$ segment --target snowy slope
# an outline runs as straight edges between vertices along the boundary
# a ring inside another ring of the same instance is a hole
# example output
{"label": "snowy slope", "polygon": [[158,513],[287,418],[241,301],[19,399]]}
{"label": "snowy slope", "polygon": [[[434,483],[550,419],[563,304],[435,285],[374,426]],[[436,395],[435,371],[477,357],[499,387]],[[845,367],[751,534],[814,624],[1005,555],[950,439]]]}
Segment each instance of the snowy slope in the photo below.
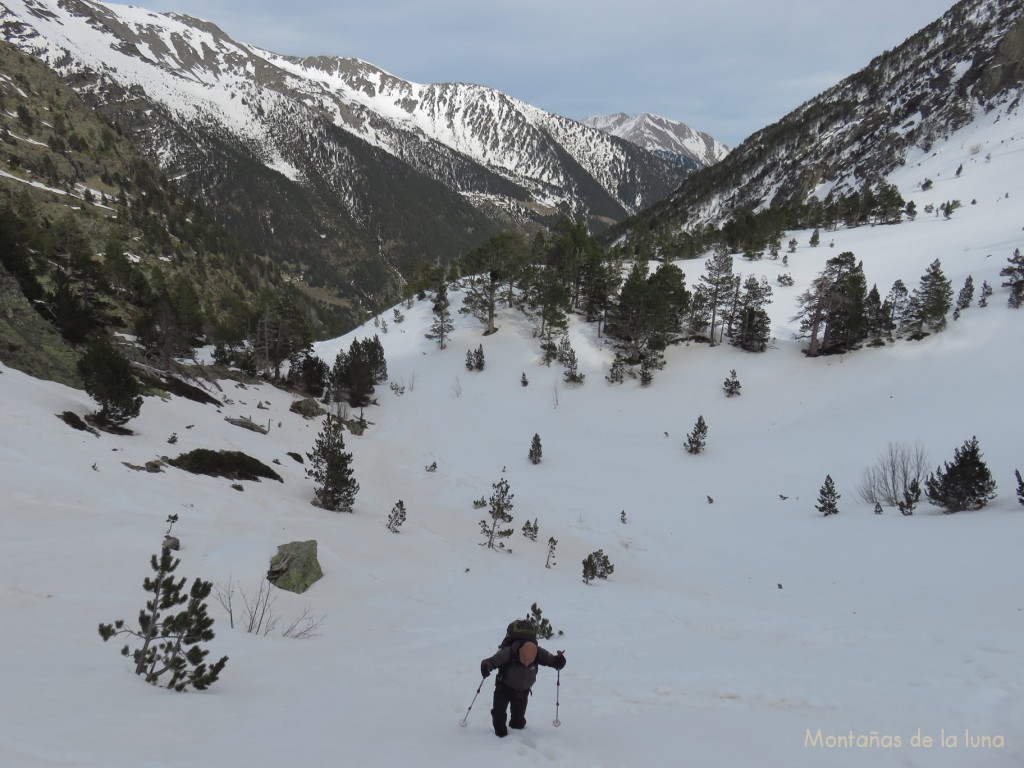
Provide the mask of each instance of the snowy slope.
{"label": "snowy slope", "polygon": [[[588,326],[573,321],[570,336],[587,381],[567,388],[557,367],[543,367],[530,322],[505,310],[492,337],[462,314],[446,351],[424,338],[430,302],[418,302],[384,333],[372,324],[317,348],[328,362],[355,337],[381,333],[391,380],[405,391],[379,387],[365,436],[345,436],[361,487],[353,515],[311,507],[312,486],[288,452],[308,452],[320,426],[287,411],[293,397],[274,389],[221,382],[221,408],[148,397],[130,438],[74,432],[53,415],[94,410],[86,395],[0,366],[1,610],[7,619],[2,666],[5,699],[0,764],[19,767],[355,765],[552,766],[1020,766],[1024,760],[1024,567],[1024,510],[1014,497],[1014,469],[1023,469],[1018,418],[1024,314],[1008,309],[998,272],[1021,241],[1023,126],[993,115],[913,158],[892,179],[919,207],[957,198],[965,204],[950,220],[921,214],[914,223],[829,232],[816,250],[802,231],[788,267],[797,284],[775,290],[773,348],[760,356],[703,344],[673,348],[651,387],[604,382],[613,349]],[[136,616],[146,596],[140,585],[171,513],[183,543],[179,574],[255,590],[279,543],[316,538],[325,576],[302,597],[280,592],[274,608],[284,620],[308,611],[323,620],[318,637],[302,640],[246,635],[215,601],[212,657],[231,657],[220,681],[206,693],[176,694],[146,686],[96,630],[97,623]],[[936,257],[957,290],[968,274],[997,288],[987,308],[972,305],[940,335],[837,357],[806,359],[792,337],[796,298],[832,255],[851,249],[883,293],[897,277],[912,287]],[[998,498],[981,511],[946,516],[924,503],[912,517],[874,514],[855,489],[890,441],[922,442],[934,467],[975,434],[998,485]],[[489,680],[459,728],[480,682],[478,660],[491,653],[509,619],[525,614],[533,601],[564,635],[544,644],[569,658],[557,690],[553,671],[542,669],[523,731],[499,742],[488,729]],[[238,449],[274,466],[285,482],[245,482],[240,493],[227,480],[126,468],[198,447]],[[504,476],[514,494],[512,554],[485,550],[472,504]],[[601,548],[616,568],[610,579],[584,586],[579,562]],[[813,505],[827,473],[841,493],[839,516],[822,518]],[[691,457],[681,447],[699,414],[710,425],[707,451]],[[409,519],[395,536],[383,524],[397,499],[405,501]],[[267,436],[236,428],[223,417],[246,415],[271,427]],[[776,277],[781,263],[737,261],[737,270]],[[466,372],[464,351],[484,344],[485,371]],[[725,398],[721,383],[734,367],[744,387],[739,398]],[[542,438],[543,462],[535,467],[525,457],[534,433]],[[558,539],[556,567],[544,568],[547,538]],[[536,544],[517,534],[534,517],[541,530]],[[702,273],[700,262],[683,262],[689,285]],[[927,194],[916,187],[924,176],[936,182]]]}

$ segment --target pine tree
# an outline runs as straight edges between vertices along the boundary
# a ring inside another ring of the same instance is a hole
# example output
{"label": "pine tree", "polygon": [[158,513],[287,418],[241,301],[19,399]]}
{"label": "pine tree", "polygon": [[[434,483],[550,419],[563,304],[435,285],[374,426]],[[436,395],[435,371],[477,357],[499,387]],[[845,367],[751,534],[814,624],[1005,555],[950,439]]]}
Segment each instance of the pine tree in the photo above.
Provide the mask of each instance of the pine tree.
{"label": "pine tree", "polygon": [[818,503],[815,508],[825,516],[838,514],[837,500],[842,497],[836,491],[834,483],[830,475],[827,475],[825,482],[819,491]]}
{"label": "pine tree", "polygon": [[526,618],[532,622],[536,628],[537,634],[540,639],[549,639],[553,637],[554,632],[549,620],[541,615],[543,613],[536,602],[531,604],[530,612]]}
{"label": "pine tree", "polygon": [[771,338],[771,320],[765,308],[771,301],[772,289],[764,276],[759,280],[753,276],[748,276],[743,284],[743,292],[739,302],[737,317],[737,326],[734,332],[730,331],[732,345],[751,352],[764,352]]}
{"label": "pine tree", "polygon": [[535,434],[532,439],[531,446],[528,453],[528,457],[531,463],[535,465],[540,463],[542,458],[542,448],[539,434]]}
{"label": "pine tree", "polygon": [[[203,661],[209,652],[198,644],[214,639],[213,619],[208,615],[206,601],[212,590],[212,584],[196,578],[187,594],[182,592],[186,579],[178,580],[172,575],[181,561],[173,557],[170,549],[163,547],[160,555],[151,556],[151,565],[156,577],[144,579],[143,588],[153,595],[139,615],[138,630],[126,626],[124,620],[99,625],[99,633],[105,642],[116,636],[125,635],[142,640],[142,646],[132,651],[127,643],[121,650],[123,656],[131,656],[135,664],[135,673],[154,685],[162,684],[160,678],[167,673],[166,687],[181,692],[190,686],[198,690],[204,690],[214,683],[228,660],[226,655],[210,667]],[[177,607],[184,604],[184,608],[174,613]]]}
{"label": "pine tree", "polygon": [[528,520],[524,524],[521,531],[524,537],[532,541],[536,541],[539,533],[539,527],[536,517],[532,522]]}
{"label": "pine tree", "polygon": [[730,376],[724,381],[723,388],[728,398],[731,397],[740,395],[741,385],[737,377],[737,373],[735,369],[730,370]]}
{"label": "pine tree", "polygon": [[974,297],[974,285],[972,276],[968,275],[965,279],[965,282],[958,295],[956,303],[956,309],[961,310],[968,308],[972,302]]}
{"label": "pine tree", "polygon": [[946,462],[925,480],[925,495],[931,503],[942,508],[946,514],[967,510],[975,510],[983,507],[996,496],[995,492],[996,484],[982,457],[976,436],[954,451],[953,463]]}
{"label": "pine tree", "polygon": [[700,415],[691,433],[687,433],[686,450],[691,454],[697,454],[703,450],[706,444],[706,438],[708,429],[702,415]]}
{"label": "pine tree", "polygon": [[440,349],[445,349],[450,335],[454,329],[454,325],[449,307],[449,302],[447,292],[447,285],[442,281],[437,290],[432,307],[434,319],[427,334],[425,334],[426,338],[436,340]]}
{"label": "pine tree", "polygon": [[916,477],[911,479],[910,483],[903,489],[903,498],[897,502],[897,507],[903,516],[911,516],[915,510],[916,506],[920,499],[921,491],[920,484]]}
{"label": "pine tree", "polygon": [[549,537],[547,555],[545,566],[546,568],[550,568],[556,565],[555,556],[556,549],[558,541],[553,537]]}
{"label": "pine tree", "polygon": [[883,509],[881,503],[876,501],[875,503],[874,512],[875,515],[883,515]]}
{"label": "pine tree", "polygon": [[1018,500],[1021,505],[1024,505],[1024,481],[1019,470],[1015,470],[1015,476],[1017,480],[1017,488],[1016,493]]}
{"label": "pine tree", "polygon": [[625,359],[621,352],[616,352],[613,359],[609,372],[606,376],[607,381],[611,383],[622,383],[624,379],[625,367]]}
{"label": "pine tree", "polygon": [[602,550],[597,550],[586,557],[583,561],[583,580],[586,585],[595,579],[605,579],[614,572],[614,567]]}
{"label": "pine tree", "polygon": [[980,297],[978,303],[978,307],[986,307],[988,303],[988,298],[993,294],[993,289],[986,279],[984,280],[980,291]]}
{"label": "pine tree", "polygon": [[1008,259],[1008,265],[1000,270],[999,275],[1008,279],[1001,285],[1010,289],[1008,304],[1011,308],[1020,308],[1024,299],[1024,257],[1018,247],[1014,252],[1013,256]]}
{"label": "pine tree", "polygon": [[499,528],[499,524],[511,523],[513,516],[509,513],[513,506],[512,500],[515,494],[509,493],[509,483],[503,478],[492,485],[493,491],[489,501],[490,507],[490,520],[480,520],[481,531],[487,540],[485,546],[490,549],[504,548],[504,544],[498,541],[512,535],[513,528]]}
{"label": "pine tree", "polygon": [[713,345],[716,340],[716,328],[719,314],[725,309],[731,296],[734,283],[733,266],[732,256],[723,250],[717,252],[705,262],[706,273],[699,278],[704,294],[707,298],[707,307],[710,315],[709,340]]}
{"label": "pine tree", "polygon": [[399,533],[399,529],[406,519],[406,509],[403,501],[399,500],[390,512],[386,527],[393,533]]}
{"label": "pine tree", "polygon": [[351,466],[352,454],[344,451],[343,424],[340,417],[328,414],[322,430],[316,439],[313,450],[307,456],[311,462],[311,467],[305,472],[317,485],[314,494],[313,504],[327,510],[351,512],[360,485],[354,478]]}
{"label": "pine tree", "polygon": [[78,372],[82,379],[86,392],[99,403],[100,409],[94,416],[98,423],[117,426],[122,425],[139,414],[142,405],[141,388],[132,371],[131,364],[113,345],[106,337],[101,336],[92,341],[77,365]]}
{"label": "pine tree", "polygon": [[943,274],[940,261],[935,259],[921,278],[919,286],[914,292],[911,300],[914,333],[922,333],[926,327],[936,332],[943,330],[946,326],[946,315],[951,308],[953,291],[951,283]]}
{"label": "pine tree", "polygon": [[523,372],[520,380],[521,386],[525,387],[528,386],[529,382],[525,372]]}

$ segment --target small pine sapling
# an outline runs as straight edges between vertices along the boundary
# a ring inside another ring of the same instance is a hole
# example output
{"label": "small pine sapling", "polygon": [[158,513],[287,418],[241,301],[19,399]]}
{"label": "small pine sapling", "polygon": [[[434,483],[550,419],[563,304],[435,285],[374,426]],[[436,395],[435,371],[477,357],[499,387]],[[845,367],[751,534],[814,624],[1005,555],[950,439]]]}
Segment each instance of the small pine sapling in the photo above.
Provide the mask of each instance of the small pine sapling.
{"label": "small pine sapling", "polygon": [[514,529],[510,527],[506,528],[499,528],[500,524],[512,523],[513,517],[510,512],[513,506],[512,500],[515,494],[509,493],[509,483],[503,478],[492,485],[493,492],[490,498],[490,520],[483,520],[479,521],[482,533],[487,539],[483,545],[490,549],[503,549],[505,545],[499,541],[512,535]]}
{"label": "small pine sapling", "polygon": [[730,372],[730,376],[724,381],[723,388],[728,398],[731,397],[740,395],[741,384],[738,379],[736,370],[732,369]]}
{"label": "small pine sapling", "polygon": [[620,521],[623,525],[627,523],[627,516],[624,510],[622,510],[620,514]]}
{"label": "small pine sapling", "polygon": [[531,463],[535,465],[540,463],[542,458],[542,448],[541,441],[539,434],[535,434],[532,439],[531,446],[528,453],[528,457]]}
{"label": "small pine sapling", "polygon": [[545,566],[547,568],[551,568],[556,565],[555,556],[556,549],[558,541],[553,537],[549,537],[547,555]]}
{"label": "small pine sapling", "polygon": [[399,500],[395,505],[391,511],[386,525],[389,531],[393,533],[399,533],[399,529],[406,519],[406,511],[404,501]]}
{"label": "small pine sapling", "polygon": [[522,528],[522,533],[524,537],[532,541],[536,541],[539,533],[539,527],[536,517],[532,522],[528,520],[524,524]]}
{"label": "small pine sapling", "polygon": [[606,380],[610,383],[616,383],[620,384],[624,382],[625,368],[625,359],[621,352],[616,352],[608,374],[606,376]]}
{"label": "small pine sapling", "polygon": [[839,513],[837,502],[841,495],[837,493],[833,479],[828,474],[823,485],[820,489],[816,509],[825,516],[835,515]]}
{"label": "small pine sapling", "polygon": [[[135,673],[154,685],[162,685],[161,679],[167,672],[166,687],[180,692],[191,686],[197,690],[204,690],[214,683],[229,659],[226,655],[210,667],[204,661],[209,652],[198,644],[214,639],[213,619],[208,615],[206,601],[212,590],[212,584],[197,578],[187,593],[182,592],[186,579],[177,579],[172,575],[181,561],[172,556],[170,549],[161,546],[161,553],[150,558],[155,577],[144,579],[143,588],[153,595],[139,615],[139,629],[131,629],[120,619],[111,624],[99,624],[99,634],[105,642],[122,634],[142,641],[141,647],[132,651],[128,643],[120,650],[123,656],[131,656],[135,664]],[[184,608],[174,613],[177,607],[185,604]]]}
{"label": "small pine sapling", "polygon": [[542,612],[537,603],[531,604],[530,611],[526,618],[532,622],[536,628],[537,636],[541,639],[551,639],[554,634],[550,621],[542,616]]}
{"label": "small pine sapling", "polygon": [[1017,486],[1016,493],[1018,500],[1021,505],[1024,505],[1024,481],[1019,470],[1015,470],[1015,476],[1017,480]]}
{"label": "small pine sapling", "polygon": [[525,372],[523,372],[520,380],[521,386],[525,387],[528,386],[529,382]]}
{"label": "small pine sapling", "polygon": [[907,486],[903,490],[903,498],[897,502],[897,507],[904,516],[912,516],[921,495],[921,490],[919,481],[914,477]]}
{"label": "small pine sapling", "polygon": [[485,366],[485,356],[482,344],[480,344],[476,350],[472,354],[473,366],[475,370],[482,371]]}
{"label": "small pine sapling", "polygon": [[881,503],[876,501],[874,509],[874,514],[877,515],[882,515],[883,513],[883,509]]}
{"label": "small pine sapling", "polygon": [[692,432],[687,434],[687,440],[685,446],[688,453],[696,455],[705,448],[708,429],[702,415],[699,416]]}

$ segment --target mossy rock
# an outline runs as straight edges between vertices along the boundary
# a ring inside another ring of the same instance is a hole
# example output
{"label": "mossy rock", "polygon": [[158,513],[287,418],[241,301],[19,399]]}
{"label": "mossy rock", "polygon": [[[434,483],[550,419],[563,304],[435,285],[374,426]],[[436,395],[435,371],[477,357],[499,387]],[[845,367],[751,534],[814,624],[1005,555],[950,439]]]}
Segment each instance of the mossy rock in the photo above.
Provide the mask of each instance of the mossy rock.
{"label": "mossy rock", "polygon": [[297,541],[278,546],[278,552],[271,560],[266,579],[279,588],[299,594],[304,592],[324,575],[317,558],[317,543],[314,539],[302,542]]}
{"label": "mossy rock", "polygon": [[296,413],[307,419],[314,419],[327,413],[313,398],[307,398],[293,402],[289,409],[291,412]]}

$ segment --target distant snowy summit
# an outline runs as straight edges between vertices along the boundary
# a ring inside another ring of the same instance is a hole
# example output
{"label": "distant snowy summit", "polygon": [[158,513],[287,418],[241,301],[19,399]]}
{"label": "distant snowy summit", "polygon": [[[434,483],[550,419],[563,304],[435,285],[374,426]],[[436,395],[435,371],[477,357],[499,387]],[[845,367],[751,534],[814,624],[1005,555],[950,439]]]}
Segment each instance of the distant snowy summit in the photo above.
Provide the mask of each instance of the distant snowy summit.
{"label": "distant snowy summit", "polygon": [[727,146],[706,133],[696,131],[683,123],[648,113],[632,116],[620,112],[606,116],[593,116],[583,119],[583,124],[627,140],[656,154],[690,168],[706,167],[721,161],[731,151]]}

